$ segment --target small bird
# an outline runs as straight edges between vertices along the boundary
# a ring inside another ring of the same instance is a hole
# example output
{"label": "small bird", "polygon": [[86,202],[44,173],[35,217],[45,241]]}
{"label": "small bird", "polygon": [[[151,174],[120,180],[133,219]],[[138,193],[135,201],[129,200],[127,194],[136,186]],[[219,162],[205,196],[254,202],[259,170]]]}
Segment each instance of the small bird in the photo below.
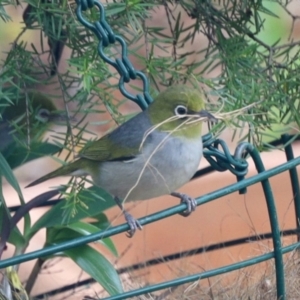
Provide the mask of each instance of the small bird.
{"label": "small bird", "polygon": [[[7,105],[0,107],[0,150],[1,152],[14,143],[18,141],[23,141],[27,142],[28,131],[29,133],[30,139],[40,140],[47,130],[51,123],[66,120],[66,115],[61,113],[57,113],[56,108],[51,99],[47,96],[41,93],[31,90],[27,91],[28,101],[26,103],[26,96],[24,92],[20,92],[20,94],[14,93],[8,97],[11,103],[10,105],[6,100]],[[1,99],[2,105],[5,100]],[[28,111],[28,117],[27,114],[27,109]]]}
{"label": "small bird", "polygon": [[137,229],[142,229],[140,223],[131,216],[123,207],[123,202],[128,201],[143,200],[169,194],[179,198],[187,205],[187,210],[181,214],[187,217],[196,207],[195,199],[175,191],[189,181],[197,170],[203,152],[201,135],[202,121],[214,117],[204,109],[204,102],[202,93],[197,90],[183,86],[170,87],[170,88],[159,94],[146,110],[138,114],[108,134],[97,140],[89,143],[80,151],[78,159],[38,179],[27,186],[32,186],[58,176],[83,176],[90,175],[95,185],[99,186],[114,196],[116,203],[122,210],[129,227],[128,236],[132,237]]}

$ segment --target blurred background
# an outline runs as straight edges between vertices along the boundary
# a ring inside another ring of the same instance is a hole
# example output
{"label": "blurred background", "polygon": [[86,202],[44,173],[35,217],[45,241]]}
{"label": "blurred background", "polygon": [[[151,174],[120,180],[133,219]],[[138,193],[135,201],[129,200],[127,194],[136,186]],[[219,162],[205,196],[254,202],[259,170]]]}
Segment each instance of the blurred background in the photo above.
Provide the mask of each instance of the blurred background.
{"label": "blurred background", "polygon": [[[8,64],[10,51],[18,44],[22,44],[21,48],[40,55],[32,55],[33,61],[31,79],[26,84],[29,88],[38,90],[50,96],[59,110],[68,109],[77,120],[83,120],[80,126],[60,124],[52,126],[45,138],[53,142],[70,131],[75,135],[84,127],[80,142],[73,148],[78,151],[84,141],[99,137],[131,116],[141,109],[134,103],[125,99],[117,88],[118,80],[114,70],[103,62],[96,52],[97,42],[90,36],[84,38],[91,43],[90,47],[76,48],[69,40],[65,43],[54,74],[51,75],[51,56],[49,60],[49,36],[38,29],[33,21],[27,21],[27,31],[21,34],[25,27],[23,16],[27,3],[22,2],[18,5],[6,5],[5,10],[11,21],[0,19],[1,65],[0,77],[4,78],[4,71]],[[127,41],[129,49],[129,58],[136,69],[142,69],[151,81],[151,95],[156,95],[158,90],[163,90],[164,86],[184,82],[188,85],[197,85],[205,90],[208,104],[215,103],[215,109],[222,107],[227,111],[234,110],[235,106],[230,106],[224,98],[229,95],[230,86],[220,79],[226,66],[218,49],[209,54],[206,50],[211,42],[205,31],[194,34],[195,18],[189,14],[185,6],[178,3],[161,5],[155,4],[138,13],[140,1],[132,1],[132,7],[124,13],[120,10],[121,17],[107,4],[107,17],[111,27]],[[196,212],[188,218],[175,216],[146,226],[130,240],[123,234],[112,237],[119,254],[118,258],[113,257],[105,248],[95,243],[93,247],[102,252],[118,268],[170,254],[189,250],[233,239],[269,232],[270,228],[265,199],[260,184],[249,187],[245,196],[235,193],[198,207]],[[152,267],[125,275],[123,279],[127,288],[142,286],[233,263],[272,250],[272,242],[267,240],[205,253]],[[267,45],[274,46],[300,42],[300,7],[298,1],[292,1],[285,7],[273,1],[263,1],[264,11],[250,13],[251,22],[244,26],[255,32],[255,17],[262,25],[255,37]],[[32,294],[39,294],[89,277],[69,259],[56,258],[46,263],[36,281]],[[46,173],[57,168],[60,164],[58,159],[45,157],[29,162],[14,170],[26,201],[54,186],[67,183],[70,178],[59,178],[29,189],[23,189],[28,183]],[[285,172],[270,179],[276,201],[281,230],[295,228],[294,206],[289,174]],[[187,184],[180,191],[194,197],[198,197],[236,182],[236,177],[227,171],[210,173]],[[298,125],[294,122],[281,122],[280,105],[273,112],[271,126],[260,128],[259,139],[250,135],[250,140],[259,147],[285,132],[297,132]],[[177,200],[168,195],[148,201],[127,204],[127,208],[136,217],[142,217],[178,204]],[[232,152],[251,126],[245,120],[241,123],[226,124],[217,131],[221,138],[225,140]],[[65,2],[64,6],[73,22],[66,20],[67,39],[77,31],[78,35],[76,42],[85,33],[80,26],[73,11],[75,4]],[[285,153],[278,148],[261,154],[266,170],[286,162]],[[88,290],[85,286],[80,293],[75,290],[52,298],[81,299],[83,294],[93,297],[103,289],[95,283]],[[3,194],[8,206],[19,205],[19,199],[13,188],[4,180]],[[45,242],[45,230],[40,230],[30,242],[27,252],[42,248]],[[114,207],[105,212],[112,225],[124,223],[118,208]],[[26,262],[20,266],[20,279],[27,280],[34,263]],[[10,86],[12,82],[23,88],[22,78],[15,76],[1,82],[2,87]],[[50,208],[38,208],[29,213],[33,223]],[[269,263],[265,263],[251,273],[252,279],[261,277]],[[247,99],[249,90],[240,88],[239,95],[233,93],[232,102],[239,102],[238,97]],[[169,42],[181,26],[186,27],[176,45]],[[224,37],[228,37],[228,47],[238,48],[241,42],[224,33]],[[135,95],[142,82],[136,81],[132,86],[125,85]],[[11,257],[15,248],[9,244],[2,258]],[[255,166],[250,160],[247,178],[256,174]],[[59,156],[60,160],[73,158],[66,149]],[[237,68],[241,68],[233,49],[232,56],[226,58],[234,60]],[[299,141],[292,144],[296,155],[300,154]],[[118,55],[118,46],[111,48],[110,56]],[[159,40],[153,28],[159,28],[160,36],[166,43]],[[212,2],[216,9],[222,10],[222,4]],[[208,162],[202,159],[199,169],[207,166]],[[249,52],[245,51],[239,58],[248,58]],[[43,76],[43,64],[50,66]],[[121,23],[126,22],[126,28],[118,25],[118,16]],[[299,49],[298,45],[289,55],[295,55]],[[283,243],[288,244],[293,238],[284,238]],[[258,55],[269,55],[264,48]],[[187,67],[176,69],[176,62]],[[206,59],[211,63],[215,67],[210,67],[205,63]],[[261,69],[265,68],[265,62],[261,59]],[[235,274],[231,277],[227,275],[225,281],[234,278]],[[248,45],[260,48],[251,41]],[[205,124],[204,134],[210,130]],[[194,33],[193,39],[185,38]],[[40,66],[39,73],[34,70]]]}

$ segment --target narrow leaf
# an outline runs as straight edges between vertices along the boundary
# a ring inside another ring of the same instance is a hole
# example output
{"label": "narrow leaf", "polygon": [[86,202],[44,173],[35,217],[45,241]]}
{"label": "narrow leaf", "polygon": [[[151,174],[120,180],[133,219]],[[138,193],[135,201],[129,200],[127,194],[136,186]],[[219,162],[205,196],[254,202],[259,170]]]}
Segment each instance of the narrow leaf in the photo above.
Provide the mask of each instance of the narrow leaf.
{"label": "narrow leaf", "polygon": [[118,275],[114,267],[102,254],[98,252],[94,249],[87,245],[83,245],[63,252],[69,257],[82,269],[91,276],[111,295],[115,295],[123,292],[122,284]]}
{"label": "narrow leaf", "polygon": [[76,222],[84,218],[88,217],[92,217],[115,205],[115,203],[111,196],[106,192],[98,187],[94,186],[82,191],[78,194],[78,198],[86,204],[86,208],[78,210],[78,212],[72,218],[67,221],[67,218],[65,218],[66,212],[66,204],[64,200],[63,200],[55,205],[36,222],[31,229],[31,235],[35,234],[39,229],[46,227],[46,228],[54,226],[64,225]]}

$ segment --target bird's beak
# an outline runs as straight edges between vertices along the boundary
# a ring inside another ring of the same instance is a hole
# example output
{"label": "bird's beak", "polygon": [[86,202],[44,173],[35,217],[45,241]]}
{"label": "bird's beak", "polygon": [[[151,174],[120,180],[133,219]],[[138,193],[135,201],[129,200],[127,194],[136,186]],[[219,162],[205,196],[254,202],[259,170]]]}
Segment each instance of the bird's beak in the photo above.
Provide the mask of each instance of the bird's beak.
{"label": "bird's beak", "polygon": [[76,122],[76,121],[75,117],[71,116],[67,116],[67,114],[62,112],[51,112],[49,116],[49,122],[54,122],[52,123],[59,122],[67,122],[68,119],[71,122]]}
{"label": "bird's beak", "polygon": [[210,113],[206,110],[202,110],[198,112],[198,115],[201,117],[205,118],[210,121],[214,121],[214,122],[218,120]]}

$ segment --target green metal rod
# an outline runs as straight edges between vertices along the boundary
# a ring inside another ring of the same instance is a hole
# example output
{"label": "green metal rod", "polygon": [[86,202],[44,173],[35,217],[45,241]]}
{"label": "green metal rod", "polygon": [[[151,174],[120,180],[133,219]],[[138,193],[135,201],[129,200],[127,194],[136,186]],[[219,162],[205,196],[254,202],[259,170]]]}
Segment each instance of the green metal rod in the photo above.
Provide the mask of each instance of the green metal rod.
{"label": "green metal rod", "polygon": [[[128,224],[122,224],[87,236],[79,238],[75,240],[62,243],[58,245],[50,246],[46,248],[10,258],[2,261],[0,261],[0,268],[4,268],[8,266],[15,265],[23,262],[50,255],[68,249],[85,244],[126,231],[129,229]],[[198,205],[202,205],[220,197],[230,194],[248,186],[252,185],[295,167],[300,164],[300,156],[282,165],[273,168],[234,184],[228,186],[200,197],[196,200]],[[176,206],[139,219],[139,222],[143,225],[154,222],[179,213],[186,209],[186,204],[181,204]]]}
{"label": "green metal rod", "polygon": [[[270,183],[268,179],[265,179],[261,181],[266,201],[271,228],[272,237],[275,257],[275,270],[276,274],[277,294],[277,299],[286,300],[285,289],[284,264],[283,261],[282,248],[280,232],[276,207]],[[248,144],[249,153],[254,161],[256,168],[259,173],[264,172],[265,170],[260,154],[256,148],[252,145]]]}
{"label": "green metal rod", "polygon": [[[117,295],[108,297],[101,300],[121,300],[144,294],[149,293],[168,288],[199,280],[204,279],[222,274],[240,269],[263,262],[271,259],[275,257],[274,251],[269,253],[264,254],[257,257],[246,260],[216,269],[199,273],[193,275],[187,276],[162,283],[149,286]],[[300,247],[299,241],[298,243],[288,246],[282,248],[282,253],[288,253]]]}
{"label": "green metal rod", "polygon": [[[299,181],[298,174],[296,168],[291,168],[289,171],[291,182],[294,201],[295,212],[297,229],[299,229],[300,227],[299,221],[300,219],[300,196]],[[281,136],[281,137],[283,144],[287,144],[285,147],[285,151],[287,160],[289,161],[295,158],[294,157],[292,146],[291,143],[287,143],[289,142],[291,138],[289,135],[285,134]],[[300,236],[299,234],[297,235],[298,241],[300,241]]]}

